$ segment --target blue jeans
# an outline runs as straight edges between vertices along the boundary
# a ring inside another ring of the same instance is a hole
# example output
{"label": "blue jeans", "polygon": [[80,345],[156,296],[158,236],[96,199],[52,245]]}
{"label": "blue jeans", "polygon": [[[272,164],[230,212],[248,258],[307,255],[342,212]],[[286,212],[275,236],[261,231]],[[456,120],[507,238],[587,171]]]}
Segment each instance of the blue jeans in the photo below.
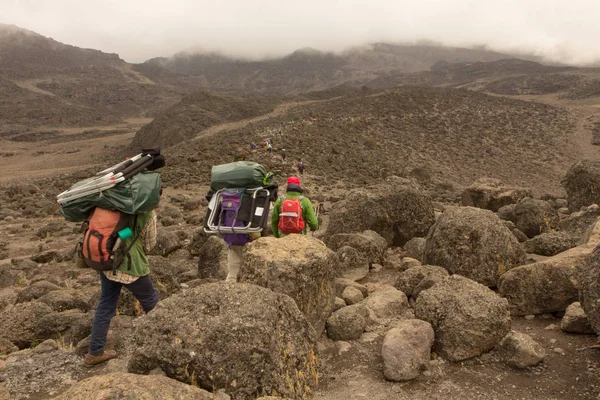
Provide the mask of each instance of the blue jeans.
{"label": "blue jeans", "polygon": [[123,286],[129,290],[136,298],[140,303],[144,311],[148,313],[155,307],[159,300],[150,278],[148,275],[139,278],[131,284],[124,284],[110,280],[102,273],[100,273],[101,285],[101,296],[100,301],[96,309],[93,322],[90,343],[89,354],[94,355],[98,355],[103,353],[111,320],[115,316],[119,297]]}

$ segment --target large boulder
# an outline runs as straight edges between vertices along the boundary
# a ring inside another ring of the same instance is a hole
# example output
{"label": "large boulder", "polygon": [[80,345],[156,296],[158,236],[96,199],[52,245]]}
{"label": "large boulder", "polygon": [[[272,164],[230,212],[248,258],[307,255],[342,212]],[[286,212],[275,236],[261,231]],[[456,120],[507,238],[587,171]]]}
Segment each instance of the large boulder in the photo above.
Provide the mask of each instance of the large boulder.
{"label": "large boulder", "polygon": [[32,342],[36,339],[36,328],[39,320],[46,315],[53,311],[47,304],[36,302],[27,302],[9,306],[0,313],[0,331],[3,336],[21,349],[30,346]]}
{"label": "large boulder", "polygon": [[327,233],[328,237],[340,233],[351,233],[372,230],[384,237],[389,245],[401,246],[415,236],[425,236],[429,228],[434,222],[434,209],[431,199],[411,185],[386,183],[362,189],[357,189],[347,193],[344,200],[337,203],[331,212]]}
{"label": "large boulder", "polygon": [[244,283],[231,284],[220,282],[202,285],[175,295],[163,301],[150,313],[138,321],[135,334],[136,349],[128,365],[130,372],[145,374],[159,366],[169,377],[183,382],[194,383],[202,388],[213,391],[223,389],[236,400],[254,399],[262,395],[271,394],[293,399],[304,399],[313,389],[317,381],[316,333],[290,297],[255,285]]}
{"label": "large boulder", "polygon": [[600,208],[596,209],[595,207],[589,207],[588,209],[572,213],[568,216],[560,221],[559,230],[570,234],[581,239],[583,243],[585,241],[586,235],[593,226],[600,216]]}
{"label": "large boulder", "polygon": [[567,251],[543,261],[515,268],[509,271],[500,278],[498,286],[498,294],[508,299],[512,316],[519,316],[556,312],[565,310],[567,306],[578,299],[578,280],[579,269],[586,264],[587,256],[574,252]]}
{"label": "large boulder", "polygon": [[495,347],[510,330],[510,318],[507,301],[501,298],[488,288],[476,282],[459,275],[454,275],[420,293],[415,305],[415,314],[417,318],[429,322],[433,327],[435,334],[435,349],[441,356],[450,361],[459,361],[477,356]]}
{"label": "large boulder", "polygon": [[369,291],[367,287],[354,281],[346,279],[340,278],[335,278],[335,293],[337,297],[342,297],[345,290],[348,286],[354,287],[363,293],[363,297],[368,297]]}
{"label": "large boulder", "polygon": [[566,232],[554,231],[556,232],[545,232],[526,241],[523,245],[526,252],[546,256],[553,256],[576,246],[579,244],[580,238],[572,235]]}
{"label": "large boulder", "polygon": [[[578,291],[580,299],[588,318],[595,305],[600,293],[600,288],[596,289],[598,275],[589,256],[600,242],[600,221],[597,221],[587,234],[585,243],[549,258],[543,261],[515,268],[502,276],[499,282],[498,291],[500,295],[507,298],[513,315],[525,315],[563,311],[572,303],[578,301]],[[598,332],[600,332],[600,314],[599,316]]]}
{"label": "large boulder", "polygon": [[507,205],[514,204],[526,197],[531,197],[533,192],[529,189],[508,186],[503,184],[500,180],[491,178],[480,178],[462,192],[462,206],[470,206],[490,210],[496,212],[502,207]]}
{"label": "large boulder", "polygon": [[352,286],[347,286],[342,293],[342,298],[347,305],[352,305],[361,302],[364,298],[364,296],[362,292],[357,288]]}
{"label": "large boulder", "polygon": [[119,372],[96,376],[80,381],[56,398],[56,400],[102,400],[125,399],[145,400],[162,399],[201,400],[218,400],[213,394],[194,386],[177,381],[161,375],[142,375]]}
{"label": "large boulder", "polygon": [[[593,251],[588,259],[581,268],[579,279],[579,300],[588,319],[594,331],[600,335],[600,301],[598,301],[600,298],[600,245],[593,250]],[[597,228],[600,224],[596,223]]]}
{"label": "large boulder", "polygon": [[517,228],[531,238],[545,232],[551,231],[558,226],[558,215],[555,209],[547,201],[543,200],[529,198],[525,198],[518,203],[515,208],[515,224]]}
{"label": "large boulder", "polygon": [[363,254],[369,264],[377,263],[379,264],[383,264],[385,258],[385,254],[388,246],[386,240],[380,235],[373,231],[367,230],[361,233],[341,233],[333,235],[327,239],[327,243],[328,247],[335,251],[337,251],[345,246],[351,247]]}
{"label": "large boulder", "polygon": [[498,277],[508,270],[522,264],[525,260],[526,254],[517,240],[493,212],[471,207],[448,207],[440,216],[428,234],[424,254],[424,263],[443,267],[453,274],[459,274],[491,287],[496,286]]}
{"label": "large boulder", "polygon": [[497,350],[500,357],[509,365],[516,368],[522,369],[537,365],[545,358],[546,354],[542,345],[537,342],[529,335],[513,331],[512,331],[504,337],[498,345]]}
{"label": "large boulder", "polygon": [[199,259],[198,262],[198,278],[212,278],[220,280],[224,280],[227,276],[228,272],[227,260],[228,252],[228,247],[226,242],[218,236],[212,235],[204,242],[198,252]]}
{"label": "large boulder", "polygon": [[579,211],[581,207],[588,206],[594,204],[600,204],[600,161],[582,160],[571,166],[562,182],[567,194],[569,210],[572,212]]}
{"label": "large boulder", "polygon": [[239,281],[256,284],[287,295],[296,301],[298,307],[319,334],[324,331],[326,321],[333,309],[335,294],[335,275],[338,268],[338,259],[335,253],[326,247],[323,242],[313,237],[305,235],[289,235],[282,238],[264,237],[247,245],[243,263],[240,269]]}
{"label": "large boulder", "polygon": [[350,306],[344,307],[334,312],[327,320],[327,335],[334,340],[352,340],[360,338],[368,322],[369,311],[364,305],[359,303]]}
{"label": "large boulder", "polygon": [[571,333],[590,334],[595,333],[580,303],[576,302],[568,306],[562,319],[560,327],[562,331]]}
{"label": "large boulder", "polygon": [[150,264],[150,276],[154,285],[159,287],[161,292],[164,291],[168,297],[169,296],[181,290],[179,280],[189,275],[196,277],[196,269],[194,263],[187,260],[182,260],[176,261],[172,258],[169,259],[161,256],[150,256],[148,257]]}
{"label": "large boulder", "polygon": [[388,320],[393,319],[403,319],[412,318],[413,314],[408,301],[406,294],[389,285],[383,285],[374,291],[364,300],[361,303],[365,305],[368,309],[372,311],[376,319],[384,323]]}
{"label": "large boulder", "polygon": [[427,322],[415,319],[401,321],[396,327],[387,332],[384,339],[382,349],[382,355],[384,366],[384,375],[386,379],[393,381],[407,381],[416,378],[423,369],[429,364],[431,348],[434,342],[434,331],[431,325]]}
{"label": "large boulder", "polygon": [[42,317],[36,325],[35,336],[37,340],[54,339],[59,339],[66,345],[70,344],[75,345],[91,333],[93,313],[84,313],[78,310],[68,310],[61,312],[53,312]]}
{"label": "large boulder", "polygon": [[499,208],[497,212],[498,217],[503,220],[505,221],[514,222],[515,218],[514,212],[516,205],[517,204],[511,204]]}
{"label": "large boulder", "polygon": [[183,246],[183,245],[179,238],[175,232],[167,231],[163,229],[159,229],[157,235],[157,241],[156,245],[150,254],[155,255],[159,255],[165,257],[169,255],[177,250]]}
{"label": "large boulder", "polygon": [[204,244],[208,239],[208,238],[212,236],[205,233],[203,227],[194,231],[191,240],[187,247],[189,253],[193,256],[197,256],[200,250]]}
{"label": "large boulder", "polygon": [[416,237],[410,240],[404,245],[405,255],[407,257],[413,258],[422,261],[424,253],[426,241],[426,238]]}
{"label": "large boulder", "polygon": [[59,344],[53,340],[46,340],[35,347],[10,354],[4,361],[0,362],[0,387],[0,398],[14,400],[55,398],[56,395],[83,378],[90,372],[81,366],[81,357],[65,348],[59,348]]}
{"label": "large boulder", "polygon": [[335,277],[355,281],[365,278],[369,272],[370,268],[369,263],[365,255],[354,248],[349,246],[343,246],[336,250],[339,261],[339,266]]}

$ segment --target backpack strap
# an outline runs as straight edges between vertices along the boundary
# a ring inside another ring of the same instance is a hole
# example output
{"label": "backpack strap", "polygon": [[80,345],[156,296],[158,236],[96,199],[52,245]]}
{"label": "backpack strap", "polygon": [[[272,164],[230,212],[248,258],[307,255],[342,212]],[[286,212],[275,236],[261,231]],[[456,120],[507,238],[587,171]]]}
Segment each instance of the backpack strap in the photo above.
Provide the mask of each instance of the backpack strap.
{"label": "backpack strap", "polygon": [[[134,233],[136,231],[135,236],[133,240],[128,247],[124,250],[120,256],[124,258],[126,255],[128,258],[129,264],[129,268],[127,269],[131,269],[131,258],[129,257],[129,253],[133,246],[137,241],[140,237],[143,230],[143,227],[136,232],[138,215],[137,214],[134,216],[133,229]],[[112,271],[113,275],[116,275],[116,271],[122,260],[119,263],[115,262],[113,263],[113,267]]]}

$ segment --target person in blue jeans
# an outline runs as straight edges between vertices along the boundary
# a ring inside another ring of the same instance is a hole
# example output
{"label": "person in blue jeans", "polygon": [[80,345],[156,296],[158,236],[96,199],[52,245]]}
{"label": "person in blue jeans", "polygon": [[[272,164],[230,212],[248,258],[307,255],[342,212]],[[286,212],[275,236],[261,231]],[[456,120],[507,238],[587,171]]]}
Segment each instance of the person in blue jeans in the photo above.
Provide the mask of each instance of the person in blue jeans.
{"label": "person in blue jeans", "polygon": [[[116,351],[104,349],[111,320],[115,316],[118,302],[122,287],[128,289],[137,299],[146,313],[150,312],[156,305],[159,300],[149,275],[150,271],[149,263],[145,253],[152,250],[156,244],[156,215],[154,211],[150,213],[137,215],[131,226],[132,231],[137,232],[141,231],[140,235],[129,239],[133,242],[129,254],[114,273],[110,271],[99,272],[101,283],[101,297],[95,312],[92,328],[89,350],[83,361],[85,367],[91,367],[107,361],[117,356]],[[126,247],[131,244],[126,241]]]}

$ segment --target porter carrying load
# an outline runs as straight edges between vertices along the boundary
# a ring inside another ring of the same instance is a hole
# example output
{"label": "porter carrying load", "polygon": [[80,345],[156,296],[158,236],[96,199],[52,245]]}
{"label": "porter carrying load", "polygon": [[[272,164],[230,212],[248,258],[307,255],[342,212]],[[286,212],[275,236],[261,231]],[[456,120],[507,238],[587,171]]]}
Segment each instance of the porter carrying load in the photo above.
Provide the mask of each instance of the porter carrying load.
{"label": "porter carrying load", "polygon": [[210,198],[204,230],[209,234],[219,234],[228,244],[238,245],[237,240],[248,234],[259,233],[267,226],[270,203],[277,198],[277,185],[273,184],[273,175],[267,171],[262,165],[252,162],[240,161],[232,163],[214,166],[211,173],[211,193],[206,197]]}

